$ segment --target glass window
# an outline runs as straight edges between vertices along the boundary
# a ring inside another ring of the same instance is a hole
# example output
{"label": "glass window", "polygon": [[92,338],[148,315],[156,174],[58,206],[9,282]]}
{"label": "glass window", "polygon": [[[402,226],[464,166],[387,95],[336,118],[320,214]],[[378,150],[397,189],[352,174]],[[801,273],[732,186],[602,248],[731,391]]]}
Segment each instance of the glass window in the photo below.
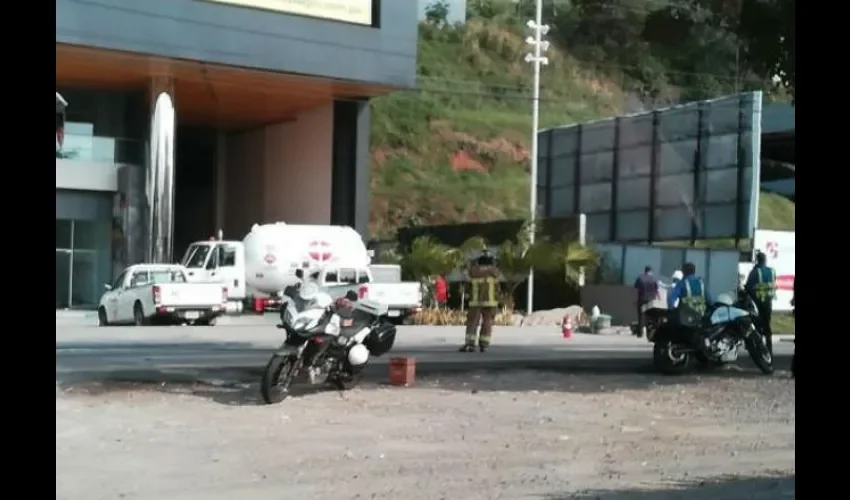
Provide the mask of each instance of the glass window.
{"label": "glass window", "polygon": [[68,220],[60,220],[56,219],[56,248],[62,248],[71,249],[72,221]]}
{"label": "glass window", "polygon": [[364,270],[360,270],[359,272],[358,270],[358,277],[357,282],[358,284],[362,284],[369,283],[369,277],[368,273]]}
{"label": "glass window", "polygon": [[220,253],[221,252],[217,250],[211,254],[208,263],[207,261],[206,269],[210,270],[215,269],[218,267],[218,257]]}
{"label": "glass window", "polygon": [[90,251],[74,251],[72,261],[73,268],[72,273],[72,281],[71,304],[73,308],[88,309],[94,309],[97,305],[103,290],[98,278],[98,268],[97,253]]}
{"label": "glass window", "polygon": [[338,283],[338,271],[335,269],[331,270],[328,270],[325,275],[325,282],[328,283]]}
{"label": "glass window", "polygon": [[320,273],[318,271],[311,273],[309,276],[310,280],[315,281],[313,282],[318,281]]}
{"label": "glass window", "polygon": [[115,280],[112,285],[112,289],[119,289],[122,285],[126,275],[126,271],[120,274]]}
{"label": "glass window", "polygon": [[186,279],[183,273],[177,270],[157,270],[149,273],[149,279],[148,283],[153,284],[183,283],[186,283]]}
{"label": "glass window", "polygon": [[103,245],[103,241],[98,241],[99,237],[103,238],[102,227],[102,223],[93,221],[79,220],[75,220],[73,225],[74,231],[74,249],[85,249],[89,250],[96,249]]}
{"label": "glass window", "polygon": [[70,306],[70,282],[71,260],[71,251],[62,251],[56,250],[56,309],[67,308]]}
{"label": "glass window", "polygon": [[232,267],[236,265],[235,261],[236,259],[236,248],[232,246],[226,245],[220,245],[218,248],[219,257],[218,255],[218,263],[220,267]]}
{"label": "glass window", "polygon": [[357,274],[355,269],[341,269],[339,275],[339,282],[347,284],[357,284]]}
{"label": "glass window", "polygon": [[188,268],[199,268],[203,266],[210,251],[210,245],[194,245],[188,250],[186,255],[183,260],[183,265]]}
{"label": "glass window", "polygon": [[131,279],[130,283],[130,287],[136,287],[143,286],[149,283],[149,275],[147,271],[139,271],[134,273]]}

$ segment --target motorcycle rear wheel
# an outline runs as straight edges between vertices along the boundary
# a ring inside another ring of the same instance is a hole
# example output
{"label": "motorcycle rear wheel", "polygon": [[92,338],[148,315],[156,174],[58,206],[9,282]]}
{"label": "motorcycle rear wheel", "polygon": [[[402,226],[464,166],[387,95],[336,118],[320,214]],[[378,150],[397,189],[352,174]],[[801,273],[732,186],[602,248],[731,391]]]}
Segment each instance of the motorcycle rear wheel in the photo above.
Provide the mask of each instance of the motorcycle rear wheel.
{"label": "motorcycle rear wheel", "polygon": [[764,374],[769,375],[774,373],[774,368],[772,362],[772,356],[768,349],[763,336],[757,332],[753,332],[746,339],[745,344],[748,352],[753,362]]}
{"label": "motorcycle rear wheel", "polygon": [[655,343],[653,350],[653,360],[655,368],[664,375],[678,375],[683,373],[687,370],[690,360],[690,354],[686,352],[677,352],[675,345],[671,342]]}
{"label": "motorcycle rear wheel", "polygon": [[298,358],[292,355],[282,356],[275,354],[270,359],[264,371],[261,382],[261,394],[263,399],[266,404],[274,404],[279,403],[286,399],[289,395],[289,390],[297,374],[298,368]]}

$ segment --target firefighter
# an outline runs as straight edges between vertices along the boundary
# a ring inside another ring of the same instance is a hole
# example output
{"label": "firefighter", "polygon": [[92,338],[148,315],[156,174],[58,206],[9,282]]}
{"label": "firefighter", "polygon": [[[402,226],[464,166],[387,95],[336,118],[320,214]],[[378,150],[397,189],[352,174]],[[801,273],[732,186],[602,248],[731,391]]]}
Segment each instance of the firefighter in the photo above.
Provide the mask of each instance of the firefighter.
{"label": "firefighter", "polygon": [[[473,352],[477,342],[480,352],[485,352],[491,343],[492,326],[495,318],[498,304],[497,294],[499,283],[498,279],[499,271],[494,258],[486,248],[480,256],[471,266],[468,273],[471,286],[471,291],[466,326],[465,344],[460,348],[459,352]],[[480,336],[478,332],[479,321],[481,325]]]}
{"label": "firefighter", "polygon": [[745,286],[745,290],[754,300],[758,309],[764,335],[769,352],[773,355],[772,346],[772,331],[771,324],[773,300],[776,293],[776,273],[774,269],[766,265],[766,255],[760,251],[756,255],[756,264],[751,271],[747,279]]}

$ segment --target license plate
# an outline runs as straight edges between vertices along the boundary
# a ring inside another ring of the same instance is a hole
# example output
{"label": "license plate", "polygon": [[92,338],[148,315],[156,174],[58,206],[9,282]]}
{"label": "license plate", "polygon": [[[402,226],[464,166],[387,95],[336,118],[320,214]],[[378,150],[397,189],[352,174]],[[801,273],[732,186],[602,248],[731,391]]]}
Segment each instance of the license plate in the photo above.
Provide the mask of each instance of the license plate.
{"label": "license plate", "polygon": [[400,311],[396,310],[392,310],[388,311],[388,316],[391,317],[396,317],[400,316]]}
{"label": "license plate", "polygon": [[343,319],[341,323],[341,326],[346,327],[352,326],[353,322],[353,319],[349,318],[345,319]]}
{"label": "license plate", "polygon": [[189,311],[185,312],[185,318],[190,319],[197,319],[200,317],[200,313],[197,311]]}

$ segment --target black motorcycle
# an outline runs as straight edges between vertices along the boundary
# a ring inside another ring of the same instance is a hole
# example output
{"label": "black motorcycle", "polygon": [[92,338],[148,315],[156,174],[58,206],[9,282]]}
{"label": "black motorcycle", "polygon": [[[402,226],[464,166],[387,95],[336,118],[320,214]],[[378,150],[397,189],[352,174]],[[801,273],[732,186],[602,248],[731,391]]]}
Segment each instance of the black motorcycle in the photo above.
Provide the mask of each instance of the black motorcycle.
{"label": "black motorcycle", "polygon": [[680,374],[686,371],[693,359],[710,366],[717,366],[736,361],[739,349],[743,347],[747,350],[754,364],[765,374],[772,374],[774,370],[770,351],[767,346],[758,316],[758,310],[752,299],[742,292],[733,304],[717,303],[710,306],[705,314],[690,321],[683,321],[678,310],[655,310],[656,314],[665,316],[657,328],[651,340],[654,342],[653,357],[655,368],[665,374]]}
{"label": "black motorcycle", "polygon": [[339,390],[347,390],[356,386],[367,361],[352,363],[352,351],[364,348],[368,350],[367,357],[383,355],[391,350],[396,336],[396,327],[390,323],[385,315],[366,304],[358,304],[354,307],[343,305],[338,301],[325,309],[318,321],[311,321],[308,328],[300,329],[293,327],[291,321],[284,321],[277,327],[286,330],[286,338],[278,350],[274,352],[264,371],[261,382],[262,399],[268,404],[280,403],[290,395],[290,388],[299,376],[307,374],[310,384],[327,383]]}

